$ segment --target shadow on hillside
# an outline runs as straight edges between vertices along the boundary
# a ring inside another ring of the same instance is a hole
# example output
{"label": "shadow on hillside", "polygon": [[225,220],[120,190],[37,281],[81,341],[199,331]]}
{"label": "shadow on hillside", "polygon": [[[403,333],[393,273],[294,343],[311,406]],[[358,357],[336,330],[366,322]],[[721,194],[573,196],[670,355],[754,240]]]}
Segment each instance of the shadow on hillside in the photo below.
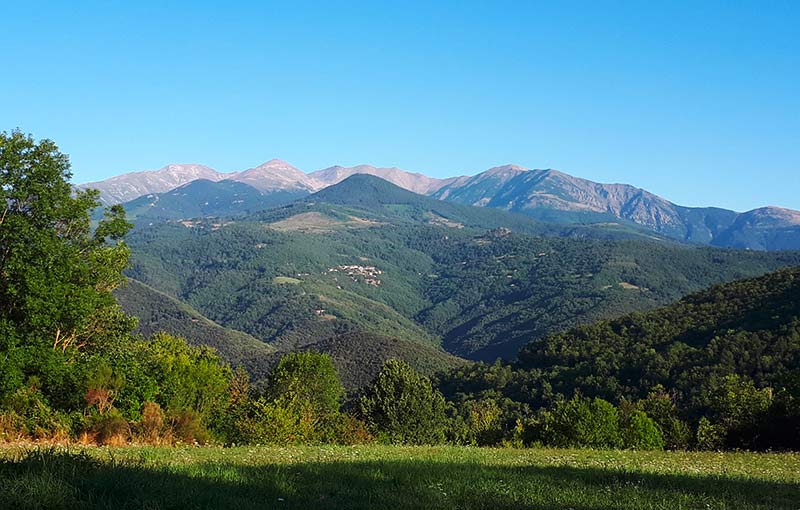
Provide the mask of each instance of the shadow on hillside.
{"label": "shadow on hillside", "polygon": [[425,461],[367,461],[248,465],[245,458],[237,463],[177,464],[173,467],[133,461],[101,462],[83,454],[44,453],[35,452],[24,459],[0,463],[0,508],[24,508],[181,509],[185,508],[280,509],[374,509],[385,508],[532,509],[553,510],[570,508],[574,510],[654,508],[795,509],[800,498],[800,487],[794,484],[763,482],[732,478],[650,474],[590,468],[519,466],[490,466],[474,463],[452,463]]}

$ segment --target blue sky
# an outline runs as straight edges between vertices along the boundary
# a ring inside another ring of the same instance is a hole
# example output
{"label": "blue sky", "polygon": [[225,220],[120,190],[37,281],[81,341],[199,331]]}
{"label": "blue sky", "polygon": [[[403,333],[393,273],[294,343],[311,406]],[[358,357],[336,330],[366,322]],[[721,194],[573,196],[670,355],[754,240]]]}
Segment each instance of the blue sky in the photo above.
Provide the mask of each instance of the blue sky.
{"label": "blue sky", "polygon": [[277,156],[308,172],[334,164],[394,166],[435,176],[473,174],[498,164],[515,163],[534,168],[554,168],[596,181],[633,183],[683,205],[714,205],[741,210],[768,204],[800,209],[800,1],[732,2],[604,2],[240,2],[4,2],[0,19],[0,131],[14,128],[55,140],[72,159],[75,182],[96,180],[127,171],[158,168],[170,162],[205,163],[221,171],[241,170]]}

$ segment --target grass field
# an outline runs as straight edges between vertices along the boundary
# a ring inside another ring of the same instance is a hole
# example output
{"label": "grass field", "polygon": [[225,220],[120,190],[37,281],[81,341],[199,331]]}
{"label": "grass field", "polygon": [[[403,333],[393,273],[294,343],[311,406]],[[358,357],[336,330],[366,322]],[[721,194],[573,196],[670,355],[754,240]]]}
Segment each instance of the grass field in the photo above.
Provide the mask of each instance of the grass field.
{"label": "grass field", "polygon": [[384,446],[324,447],[161,448],[145,447],[109,448],[41,448],[0,446],[0,508],[92,508],[115,509],[214,508],[253,509],[375,509],[379,508],[488,509],[696,509],[800,509],[800,454],[649,452],[534,449],[521,450],[450,447],[394,447]]}

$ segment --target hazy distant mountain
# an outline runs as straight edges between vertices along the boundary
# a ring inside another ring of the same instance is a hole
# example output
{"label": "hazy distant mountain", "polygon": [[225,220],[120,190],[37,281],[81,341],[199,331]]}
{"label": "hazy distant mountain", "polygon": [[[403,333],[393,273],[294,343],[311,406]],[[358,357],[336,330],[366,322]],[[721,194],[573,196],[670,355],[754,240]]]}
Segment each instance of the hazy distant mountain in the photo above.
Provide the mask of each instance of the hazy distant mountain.
{"label": "hazy distant mountain", "polygon": [[405,189],[420,194],[429,194],[433,193],[446,184],[453,182],[456,178],[441,179],[428,177],[422,174],[407,172],[397,168],[379,168],[369,165],[359,165],[352,167],[344,167],[336,165],[325,169],[312,172],[309,176],[321,182],[326,186],[336,184],[355,174],[366,174],[379,177]]}
{"label": "hazy distant mountain", "polygon": [[725,247],[770,250],[800,250],[800,212],[776,207],[766,207],[749,211],[738,215],[732,224],[714,240],[714,244]]}
{"label": "hazy distant mountain", "polygon": [[324,187],[325,185],[289,164],[279,159],[273,159],[261,165],[229,176],[231,180],[245,183],[261,191],[301,191],[314,192]]}
{"label": "hazy distant mountain", "polygon": [[[273,159],[259,166],[239,172],[221,173],[203,165],[170,165],[157,171],[135,172],[80,186],[100,189],[103,204],[127,202],[143,196],[148,197],[125,207],[134,214],[143,207],[159,217],[184,218],[199,216],[237,214],[275,205],[338,183],[355,174],[366,174],[379,177],[407,190],[449,202],[513,211],[544,221],[563,224],[612,223],[638,227],[678,240],[724,247],[767,250],[800,249],[800,212],[772,207],[767,207],[743,213],[712,207],[695,208],[680,206],[645,190],[626,184],[605,184],[571,176],[555,170],[531,170],[515,165],[498,166],[473,176],[439,179],[394,168],[382,168],[365,165],[350,167],[334,166],[307,174],[284,161]],[[244,193],[249,198],[228,200],[231,190],[205,188],[195,190],[183,200],[160,201],[168,197],[156,196],[201,179],[212,182],[229,181],[244,183],[261,194]]]}
{"label": "hazy distant mountain", "polygon": [[101,191],[101,199],[104,205],[128,202],[144,195],[167,192],[191,182],[202,179],[215,182],[226,180],[244,183],[263,192],[285,191],[290,192],[314,192],[331,185],[336,184],[354,174],[367,174],[380,177],[401,187],[419,194],[431,194],[456,178],[444,179],[433,178],[417,173],[410,173],[397,168],[380,168],[368,165],[360,165],[353,167],[334,166],[306,174],[283,160],[273,159],[256,167],[239,172],[221,173],[207,166],[195,165],[171,164],[159,170],[127,173],[106,180],[79,185],[78,188],[93,188]]}
{"label": "hazy distant mountain", "polygon": [[213,181],[200,179],[163,193],[153,193],[141,196],[123,204],[128,218],[138,224],[145,224],[152,221],[173,220],[208,217],[229,217],[258,211],[272,207],[285,204],[308,195],[308,190],[293,190],[261,191],[245,183],[231,180]]}
{"label": "hazy distant mountain", "polygon": [[694,208],[679,206],[647,191],[625,184],[602,184],[571,176],[555,170],[529,170],[513,164],[493,168],[471,177],[460,178],[440,188],[433,196],[446,201],[503,209],[523,213],[541,220],[563,223],[594,222],[625,220],[676,239],[719,246],[756,249],[787,249],[800,247],[800,213],[779,208],[764,208],[741,214],[720,208]]}
{"label": "hazy distant mountain", "polygon": [[78,185],[78,188],[85,189],[90,188],[99,190],[101,202],[105,205],[109,205],[126,202],[147,194],[166,192],[198,179],[204,179],[212,181],[218,181],[228,178],[229,174],[222,174],[207,166],[195,164],[170,164],[158,170],[127,173],[101,181]]}
{"label": "hazy distant mountain", "polygon": [[244,183],[263,192],[285,191],[311,193],[325,186],[286,162],[277,159],[273,159],[263,164],[240,172],[222,173],[204,165],[186,164],[171,164],[159,170],[127,173],[106,180],[78,185],[82,189],[92,188],[100,190],[102,204],[107,205],[128,202],[144,195],[168,192],[191,182],[202,179],[214,182],[226,180]]}

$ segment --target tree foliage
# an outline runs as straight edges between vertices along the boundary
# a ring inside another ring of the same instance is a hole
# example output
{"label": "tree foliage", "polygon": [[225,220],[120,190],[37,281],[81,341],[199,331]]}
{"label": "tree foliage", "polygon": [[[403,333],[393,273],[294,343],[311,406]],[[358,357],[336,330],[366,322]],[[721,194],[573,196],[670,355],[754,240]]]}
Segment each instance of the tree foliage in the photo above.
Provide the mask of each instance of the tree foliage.
{"label": "tree foliage", "polygon": [[445,401],[441,393],[433,388],[429,379],[419,375],[406,363],[398,360],[389,360],[358,402],[358,407],[360,414],[378,436],[392,443],[415,444],[434,444],[443,442],[447,424],[445,409]]}

